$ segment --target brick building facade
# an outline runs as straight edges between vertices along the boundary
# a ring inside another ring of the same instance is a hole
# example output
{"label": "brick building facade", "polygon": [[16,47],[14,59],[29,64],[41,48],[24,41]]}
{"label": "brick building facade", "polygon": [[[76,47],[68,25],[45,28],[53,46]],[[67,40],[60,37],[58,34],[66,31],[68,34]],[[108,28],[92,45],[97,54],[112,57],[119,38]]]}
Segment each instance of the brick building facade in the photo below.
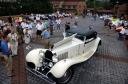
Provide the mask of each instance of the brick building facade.
{"label": "brick building facade", "polygon": [[69,12],[76,12],[82,14],[80,13],[84,13],[82,12],[87,9],[85,0],[51,0],[51,2],[55,11],[60,10],[60,11]]}
{"label": "brick building facade", "polygon": [[128,20],[128,3],[126,3],[119,5],[120,4],[116,4],[114,7],[114,14],[118,16],[124,15],[126,19],[127,18]]}

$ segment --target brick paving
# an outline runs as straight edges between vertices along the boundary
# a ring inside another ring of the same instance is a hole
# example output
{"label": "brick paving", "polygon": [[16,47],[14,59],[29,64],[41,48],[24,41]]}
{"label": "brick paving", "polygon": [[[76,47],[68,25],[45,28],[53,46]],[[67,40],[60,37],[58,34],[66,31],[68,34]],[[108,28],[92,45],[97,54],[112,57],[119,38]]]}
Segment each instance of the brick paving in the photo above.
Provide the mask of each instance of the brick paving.
{"label": "brick paving", "polygon": [[[99,53],[104,54],[108,54],[114,56],[123,57],[121,56],[125,57],[128,56],[128,53],[123,53],[126,52],[127,52],[126,45],[125,47],[124,41],[120,41],[116,39],[118,38],[116,36],[114,37],[101,35],[103,36],[101,38],[103,39],[102,43],[104,44],[100,46],[103,46],[101,47],[100,48],[98,52]],[[107,49],[106,47],[107,45]]]}
{"label": "brick paving", "polygon": [[119,62],[128,63],[128,57],[121,57],[108,55],[98,53],[97,52],[95,56],[94,54],[95,57],[105,59],[111,60]]}
{"label": "brick paving", "polygon": [[128,49],[128,40],[126,40],[124,41],[127,51]]}
{"label": "brick paving", "polygon": [[26,69],[25,64],[25,60],[24,56],[23,45],[19,45],[18,50],[18,56],[14,56],[13,58],[13,62],[12,66],[13,70],[13,74],[14,76],[12,77],[8,77],[6,73],[7,73],[7,72],[3,64],[0,62],[0,84],[27,84],[26,72],[25,67]]}
{"label": "brick paving", "polygon": [[[128,52],[125,45],[123,41],[120,41],[116,38],[118,38],[118,34],[113,30],[109,30],[109,29],[103,26],[103,21],[98,19],[96,22],[90,19],[90,17],[86,17],[86,19],[82,19],[81,16],[78,21],[79,21],[79,26],[83,28],[88,28],[89,25],[93,25],[94,27],[93,29],[97,31],[98,31],[99,37],[101,37],[102,41],[102,44],[97,51],[92,57],[92,58],[82,63],[73,66],[73,69],[74,73],[72,79],[66,84],[128,84],[128,56]],[[28,84],[49,84],[49,83],[35,76],[28,72],[27,73],[27,78]],[[0,66],[0,70],[1,70],[0,74],[3,74],[2,79],[0,75],[0,84],[10,84],[10,79],[6,77],[6,73],[4,68],[1,63]],[[53,36],[50,38],[50,42],[53,43],[54,43],[64,38],[62,36],[63,29],[60,30],[62,31],[59,32],[55,31]],[[38,42],[34,42],[29,45],[32,47],[30,50],[26,50],[25,47],[25,45],[23,46],[24,50],[24,56],[31,50],[35,48],[41,48],[43,47],[42,43],[39,42],[42,42],[38,40]],[[63,21],[68,21],[73,22],[73,21],[67,18]],[[61,27],[64,28],[64,24]],[[8,79],[6,80],[3,79]],[[19,84],[18,82],[17,84]]]}
{"label": "brick paving", "polygon": [[127,84],[128,81],[127,80],[128,76],[127,71],[128,71],[128,67],[127,63],[118,62],[113,60],[105,59],[100,59],[96,57],[92,57],[91,59],[83,63],[79,64],[75,66],[74,65],[75,70],[74,72],[75,74],[72,79],[68,84]]}
{"label": "brick paving", "polygon": [[12,77],[11,84],[27,84],[26,70],[25,68],[26,68],[25,64],[25,60],[24,55],[23,45],[19,45],[18,48],[18,56],[15,56],[13,59],[13,71],[14,69],[13,74],[16,75]]}
{"label": "brick paving", "polygon": [[[95,22],[88,17],[85,19],[80,18],[79,22],[79,26],[82,28],[88,28],[89,25],[94,25],[94,30],[98,31],[99,37],[101,37],[102,40],[102,44],[92,58],[87,61],[84,62],[73,66],[73,69],[74,73],[72,79],[66,84],[128,84],[128,73],[127,75],[128,69],[128,53],[126,49],[126,47],[123,41],[120,41],[116,38],[118,38],[118,34],[113,30],[108,30],[110,29],[103,26],[103,21],[99,20],[96,22]],[[29,73],[28,75],[28,84],[49,84],[41,80],[39,82],[38,78],[32,77]],[[63,29],[59,32],[55,32],[55,34],[50,40],[51,43],[54,43],[62,39],[63,39],[62,34]],[[40,48],[39,44],[37,47],[35,44],[31,44],[32,47],[35,48]],[[73,22],[68,19],[64,19],[71,22]],[[33,81],[34,83],[31,82]]]}
{"label": "brick paving", "polygon": [[10,84],[11,80],[11,78],[9,77],[7,77],[7,72],[3,64],[0,62],[0,84]]}

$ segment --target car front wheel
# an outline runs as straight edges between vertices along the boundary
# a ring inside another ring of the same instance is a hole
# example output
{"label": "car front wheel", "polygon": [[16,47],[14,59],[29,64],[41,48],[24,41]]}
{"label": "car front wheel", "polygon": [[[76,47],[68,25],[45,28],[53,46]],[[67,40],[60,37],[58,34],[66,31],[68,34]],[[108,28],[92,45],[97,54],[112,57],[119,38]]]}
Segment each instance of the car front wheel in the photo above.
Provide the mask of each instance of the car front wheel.
{"label": "car front wheel", "polygon": [[63,77],[57,79],[57,83],[62,84],[64,84],[68,82],[71,78],[73,73],[71,69],[68,69],[63,76]]}

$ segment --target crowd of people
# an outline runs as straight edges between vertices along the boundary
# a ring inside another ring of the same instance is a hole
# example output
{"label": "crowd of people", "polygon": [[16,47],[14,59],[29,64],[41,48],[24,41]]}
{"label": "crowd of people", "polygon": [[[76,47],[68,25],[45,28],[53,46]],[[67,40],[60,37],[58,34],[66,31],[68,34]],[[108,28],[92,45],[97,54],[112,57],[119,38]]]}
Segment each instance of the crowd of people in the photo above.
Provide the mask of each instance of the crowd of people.
{"label": "crowd of people", "polygon": [[8,73],[6,74],[10,77],[12,77],[13,76],[12,71],[12,60],[13,56],[17,56],[18,44],[23,43],[27,44],[26,45],[26,49],[30,49],[32,47],[28,44],[33,40],[35,39],[38,40],[42,39],[44,40],[48,40],[53,34],[54,36],[54,31],[59,32],[61,30],[61,26],[62,20],[64,17],[61,16],[61,17],[57,14],[51,15],[35,14],[30,14],[32,15],[11,16],[5,17],[1,19],[0,20],[0,61],[2,61],[5,65],[7,69]]}
{"label": "crowd of people", "polygon": [[8,17],[8,21],[0,20],[0,53],[1,51],[0,55],[0,59],[5,65],[8,71],[8,76],[12,76],[12,72],[11,74],[12,70],[12,56],[17,56],[18,41],[18,35],[15,28],[14,27],[11,19],[9,18],[11,17]]}
{"label": "crowd of people", "polygon": [[125,40],[126,42],[126,46],[128,50],[128,21],[123,18],[122,17],[118,18],[114,16],[112,17],[113,16],[109,17],[111,16],[105,16],[104,21],[104,26],[108,26],[111,30],[116,30],[114,31],[118,32],[118,40]]}
{"label": "crowd of people", "polygon": [[[60,16],[57,12],[56,14],[47,15],[41,14],[35,14],[20,16],[8,17],[5,21],[4,19],[0,19],[0,50],[1,54],[0,55],[0,59],[5,65],[8,71],[8,76],[13,76],[11,72],[12,72],[12,58],[13,56],[17,56],[18,44],[23,43],[27,44],[26,45],[26,49],[30,50],[29,49],[32,47],[28,44],[35,39],[38,40],[42,39],[45,40],[49,40],[49,37],[50,39],[53,34],[54,36],[54,31],[59,32],[61,29],[62,19],[65,17],[61,15]],[[128,22],[126,22],[123,20],[119,21],[117,25],[117,23],[112,23],[112,20],[106,18],[105,20],[104,18],[105,26],[110,26],[110,29],[115,28],[119,33],[119,39],[126,38],[124,39],[128,40]],[[70,29],[70,22],[66,22],[65,25],[65,31],[64,29],[63,33],[64,39],[66,36],[66,31]],[[74,22],[73,28],[77,28],[78,26],[78,20],[77,22],[78,17],[76,16],[74,17],[72,16],[70,14],[69,18],[71,16],[71,20],[73,18],[75,19]],[[89,27],[89,29],[91,29],[93,28],[91,24]],[[96,17],[94,17],[94,20],[96,20]],[[19,40],[20,37],[20,42]]]}

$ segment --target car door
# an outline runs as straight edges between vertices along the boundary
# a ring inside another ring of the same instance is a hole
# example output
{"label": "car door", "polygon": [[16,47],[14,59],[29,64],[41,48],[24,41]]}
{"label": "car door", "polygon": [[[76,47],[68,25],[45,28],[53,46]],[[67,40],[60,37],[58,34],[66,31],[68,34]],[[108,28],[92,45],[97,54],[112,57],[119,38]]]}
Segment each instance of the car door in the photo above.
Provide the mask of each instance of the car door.
{"label": "car door", "polygon": [[84,43],[84,47],[85,49],[83,50],[88,51],[94,48],[95,42],[95,38],[91,37],[93,38],[85,39]]}

